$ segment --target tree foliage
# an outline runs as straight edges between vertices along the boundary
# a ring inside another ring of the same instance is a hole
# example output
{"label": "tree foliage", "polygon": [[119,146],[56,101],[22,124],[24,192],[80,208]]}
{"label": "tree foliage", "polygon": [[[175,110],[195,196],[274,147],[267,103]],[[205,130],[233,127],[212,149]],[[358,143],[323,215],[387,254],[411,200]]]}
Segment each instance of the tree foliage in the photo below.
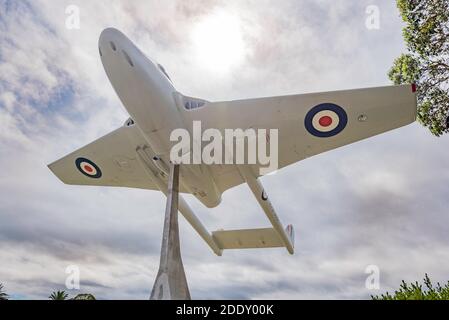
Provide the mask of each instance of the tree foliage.
{"label": "tree foliage", "polygon": [[96,300],[95,296],[91,294],[87,293],[83,293],[79,294],[72,298],[68,299],[68,294],[64,291],[55,291],[48,297],[52,300]]}
{"label": "tree foliage", "polygon": [[79,294],[77,295],[73,298],[70,300],[96,300],[95,296],[91,294],[87,293],[83,294]]}
{"label": "tree foliage", "polygon": [[9,296],[4,292],[3,284],[0,283],[0,300],[8,300]]}
{"label": "tree foliage", "polygon": [[449,300],[449,280],[443,288],[438,282],[435,287],[426,273],[424,280],[425,289],[423,289],[423,286],[417,282],[408,284],[403,280],[400,286],[399,290],[395,291],[393,295],[389,294],[388,292],[379,296],[372,296],[372,300]]}
{"label": "tree foliage", "polygon": [[[49,297],[49,299],[54,300],[68,300],[68,294],[64,291],[53,291]],[[70,299],[71,300],[96,300],[95,296],[91,294],[87,293],[81,293]],[[4,288],[2,283],[0,283],[0,300],[8,300],[9,296],[9,295],[4,292]]]}
{"label": "tree foliage", "polygon": [[402,55],[396,59],[388,74],[389,78],[396,84],[407,84],[416,83],[418,88],[417,94],[418,100],[418,120],[436,136],[449,132],[449,0],[396,0],[403,20],[406,24],[403,30],[403,35],[409,52]]}
{"label": "tree foliage", "polygon": [[64,291],[55,291],[48,297],[52,300],[66,300],[68,296],[68,294]]}

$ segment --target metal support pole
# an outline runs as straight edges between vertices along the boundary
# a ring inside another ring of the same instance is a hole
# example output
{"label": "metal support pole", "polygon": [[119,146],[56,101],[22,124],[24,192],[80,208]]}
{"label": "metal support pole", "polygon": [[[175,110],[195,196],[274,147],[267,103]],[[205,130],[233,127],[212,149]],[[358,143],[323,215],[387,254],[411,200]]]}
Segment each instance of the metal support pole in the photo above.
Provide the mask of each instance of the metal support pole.
{"label": "metal support pole", "polygon": [[[221,256],[222,254],[222,250],[217,244],[214,240],[212,236],[194,213],[188,204],[180,194],[178,197],[178,202],[179,210],[184,217],[187,221],[195,230],[200,236],[210,247],[216,255]],[[139,159],[144,169],[152,181],[157,187],[161,192],[168,196],[168,185],[161,179],[159,175],[153,172],[150,164],[151,160],[149,160],[147,155],[142,148],[138,148],[136,151]]]}
{"label": "metal support pole", "polygon": [[179,183],[179,165],[174,164],[170,164],[170,169],[164,226],[161,252],[159,269],[152,291],[150,298],[152,300],[187,300],[191,299],[181,257],[180,248],[178,220],[178,205]]}

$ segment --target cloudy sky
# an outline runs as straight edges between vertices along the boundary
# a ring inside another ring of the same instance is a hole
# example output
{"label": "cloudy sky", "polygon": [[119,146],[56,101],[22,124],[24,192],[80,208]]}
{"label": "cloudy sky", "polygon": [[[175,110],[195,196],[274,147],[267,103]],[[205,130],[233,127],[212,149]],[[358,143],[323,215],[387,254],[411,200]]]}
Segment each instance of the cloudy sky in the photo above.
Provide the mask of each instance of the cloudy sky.
{"label": "cloudy sky", "polygon": [[[212,101],[388,85],[386,74],[394,58],[404,50],[401,32],[402,24],[392,0],[217,1],[16,1],[0,0],[0,281],[13,299],[45,299],[54,290],[65,288],[67,266],[77,265],[81,273],[81,291],[69,291],[70,295],[88,291],[103,299],[148,299],[157,272],[165,199],[159,192],[126,189],[72,186],[62,184],[47,168],[47,164],[122,125],[128,116],[108,81],[99,57],[97,43],[102,29],[112,26],[120,29],[148,55],[163,64],[180,92]],[[436,281],[449,281],[449,137],[435,138],[417,123],[391,132],[302,161],[262,180],[283,222],[296,225],[296,253],[292,257],[283,249],[229,251],[217,258],[181,217],[180,222],[183,258],[192,296],[197,299],[218,298],[286,298],[365,299],[398,286],[401,280],[420,280],[426,272]],[[188,195],[187,200],[210,230],[269,226],[246,184],[225,192],[220,207],[208,209]],[[380,291],[365,288],[366,267],[376,265],[380,271]],[[75,4],[80,10],[80,29],[66,29],[66,7]],[[379,30],[366,28],[368,5],[376,5],[380,14]]]}

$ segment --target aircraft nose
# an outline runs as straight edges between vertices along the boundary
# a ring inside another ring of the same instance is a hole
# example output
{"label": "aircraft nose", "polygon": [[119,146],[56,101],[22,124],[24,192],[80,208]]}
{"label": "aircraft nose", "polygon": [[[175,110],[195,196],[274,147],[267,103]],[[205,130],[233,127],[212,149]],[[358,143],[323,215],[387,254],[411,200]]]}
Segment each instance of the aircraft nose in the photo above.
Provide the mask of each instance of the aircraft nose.
{"label": "aircraft nose", "polygon": [[127,38],[118,30],[114,28],[105,28],[101,33],[99,39],[99,45],[101,51],[101,49],[105,49],[108,45],[112,50],[117,51],[118,44],[121,43],[126,42]]}
{"label": "aircraft nose", "polygon": [[111,28],[107,28],[102,31],[99,38],[99,42],[100,44],[105,42],[106,41],[110,41],[111,39],[115,39],[123,35],[120,31],[114,28],[110,27]]}
{"label": "aircraft nose", "polygon": [[114,28],[106,28],[101,32],[99,39],[99,52],[104,65],[110,65],[113,61],[117,61],[117,59],[123,58],[130,65],[134,67],[135,62],[136,58],[136,54],[138,51],[133,43],[120,31]]}

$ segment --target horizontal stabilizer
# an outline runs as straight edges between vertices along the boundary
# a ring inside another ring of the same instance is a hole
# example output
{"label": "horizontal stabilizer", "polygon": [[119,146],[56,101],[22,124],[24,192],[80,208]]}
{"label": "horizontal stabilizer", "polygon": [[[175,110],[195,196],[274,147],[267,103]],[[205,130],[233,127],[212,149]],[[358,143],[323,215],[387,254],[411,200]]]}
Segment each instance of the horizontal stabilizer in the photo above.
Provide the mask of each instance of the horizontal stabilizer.
{"label": "horizontal stabilizer", "polygon": [[262,228],[260,229],[250,229],[222,231],[214,231],[212,234],[214,239],[218,246],[222,249],[240,249],[261,248],[284,247],[284,244],[281,239],[277,232],[272,228]]}

